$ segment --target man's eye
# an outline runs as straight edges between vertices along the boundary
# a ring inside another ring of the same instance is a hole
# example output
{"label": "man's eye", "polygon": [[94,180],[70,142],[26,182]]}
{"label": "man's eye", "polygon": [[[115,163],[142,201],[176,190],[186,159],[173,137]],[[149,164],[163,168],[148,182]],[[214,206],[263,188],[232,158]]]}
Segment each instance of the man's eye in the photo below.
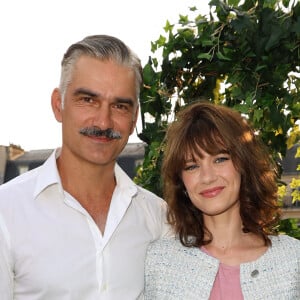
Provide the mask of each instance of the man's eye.
{"label": "man's eye", "polygon": [[117,110],[128,111],[129,110],[129,106],[125,104],[121,103],[118,103],[114,105],[114,108],[119,109]]}
{"label": "man's eye", "polygon": [[88,103],[93,103],[93,98],[89,97],[84,97],[83,96],[82,101]]}

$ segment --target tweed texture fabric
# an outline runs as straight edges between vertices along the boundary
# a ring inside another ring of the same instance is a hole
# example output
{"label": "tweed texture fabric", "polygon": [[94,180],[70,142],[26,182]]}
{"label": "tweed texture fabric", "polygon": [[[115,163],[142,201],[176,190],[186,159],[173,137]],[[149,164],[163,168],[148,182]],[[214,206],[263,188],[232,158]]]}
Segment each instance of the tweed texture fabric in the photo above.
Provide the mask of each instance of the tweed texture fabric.
{"label": "tweed texture fabric", "polygon": [[[180,241],[174,238],[170,239],[162,239],[150,244],[147,254],[145,268],[145,300],[194,300],[209,299],[210,294],[219,266],[219,261],[203,252],[198,248],[188,248],[181,245]],[[280,235],[275,237],[271,236],[272,245],[263,255],[253,262],[240,264],[240,279],[242,291],[245,300],[279,300],[300,299],[300,241],[291,237],[284,235]]]}

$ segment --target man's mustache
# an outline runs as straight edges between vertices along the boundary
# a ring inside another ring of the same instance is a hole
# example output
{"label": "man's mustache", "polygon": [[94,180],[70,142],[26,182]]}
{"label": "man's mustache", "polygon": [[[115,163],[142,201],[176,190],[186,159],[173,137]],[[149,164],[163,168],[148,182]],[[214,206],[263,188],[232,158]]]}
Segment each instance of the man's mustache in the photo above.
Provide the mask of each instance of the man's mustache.
{"label": "man's mustache", "polygon": [[121,139],[122,136],[121,135],[118,131],[115,131],[111,128],[110,128],[103,130],[97,127],[86,127],[79,130],[79,133],[86,136],[97,137],[99,137],[104,136],[111,139]]}

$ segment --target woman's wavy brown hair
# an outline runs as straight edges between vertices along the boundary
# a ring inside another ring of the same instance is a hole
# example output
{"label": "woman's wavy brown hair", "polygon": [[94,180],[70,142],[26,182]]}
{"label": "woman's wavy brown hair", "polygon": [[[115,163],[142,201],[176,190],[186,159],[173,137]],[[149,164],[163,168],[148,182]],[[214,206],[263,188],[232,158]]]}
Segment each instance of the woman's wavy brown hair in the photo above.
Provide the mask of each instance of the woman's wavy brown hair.
{"label": "woman's wavy brown hair", "polygon": [[268,246],[272,243],[267,235],[277,235],[276,228],[280,218],[280,211],[277,200],[276,166],[264,145],[244,118],[237,112],[227,107],[206,102],[198,101],[179,112],[176,119],[167,130],[162,172],[164,188],[164,197],[168,204],[168,220],[175,230],[184,246],[199,246],[209,243],[212,239],[211,233],[205,227],[203,220],[202,212],[194,206],[185,192],[185,188],[181,176],[185,163],[187,153],[191,153],[195,156],[200,156],[199,147],[211,155],[215,155],[225,150],[229,153],[236,169],[241,175],[241,183],[239,196],[240,206],[240,214],[245,232],[251,232],[262,237]]}

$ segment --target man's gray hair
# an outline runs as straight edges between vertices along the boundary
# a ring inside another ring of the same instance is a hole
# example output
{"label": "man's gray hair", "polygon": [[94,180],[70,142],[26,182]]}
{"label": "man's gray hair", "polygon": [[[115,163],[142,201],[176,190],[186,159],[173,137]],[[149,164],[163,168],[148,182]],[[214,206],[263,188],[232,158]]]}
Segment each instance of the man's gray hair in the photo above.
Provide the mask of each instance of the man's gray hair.
{"label": "man's gray hair", "polygon": [[93,35],[86,37],[82,40],[70,46],[65,53],[61,63],[61,73],[60,84],[59,86],[63,99],[68,86],[72,78],[72,71],[79,57],[85,55],[96,58],[100,60],[113,60],[132,69],[135,73],[136,81],[136,97],[138,100],[143,79],[141,62],[139,58],[126,44],[119,39],[115,37],[107,35]]}

